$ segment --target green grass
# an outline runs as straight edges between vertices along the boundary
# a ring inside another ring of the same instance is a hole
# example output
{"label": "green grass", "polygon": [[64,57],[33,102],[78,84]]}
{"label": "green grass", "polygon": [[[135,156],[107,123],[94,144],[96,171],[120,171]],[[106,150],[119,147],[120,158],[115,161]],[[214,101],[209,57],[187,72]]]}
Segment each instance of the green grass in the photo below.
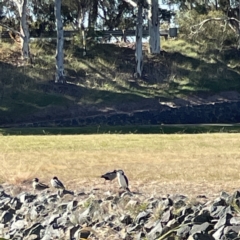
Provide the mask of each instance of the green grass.
{"label": "green grass", "polygon": [[82,48],[71,43],[65,43],[65,64],[66,80],[74,84],[66,86],[54,86],[52,82],[55,72],[55,61],[54,57],[55,43],[31,43],[34,64],[16,67],[14,64],[19,61],[19,49],[10,44],[3,43],[0,52],[0,123],[19,122],[23,116],[29,116],[35,114],[39,115],[43,109],[51,115],[53,107],[67,108],[75,105],[96,106],[100,104],[110,107],[114,104],[123,103],[140,102],[146,98],[159,98],[167,101],[176,97],[180,98],[201,92],[212,93],[231,90],[240,91],[240,65],[236,49],[226,48],[219,52],[213,49],[207,49],[195,43],[180,39],[174,40],[162,41],[162,54],[151,56],[145,53],[144,62],[144,77],[140,79],[133,79],[133,70],[135,66],[134,49],[121,48],[116,45],[102,44],[88,46],[88,56],[82,57]]}
{"label": "green grass", "polygon": [[68,135],[91,134],[190,134],[213,133],[240,133],[240,125],[238,124],[192,124],[187,124],[183,125],[177,124],[176,125],[172,124],[173,125],[148,126],[149,125],[143,126],[103,126],[79,127],[75,127],[71,128],[71,127],[66,128],[62,127],[42,128],[0,128],[0,135],[5,135],[3,136],[10,135]]}

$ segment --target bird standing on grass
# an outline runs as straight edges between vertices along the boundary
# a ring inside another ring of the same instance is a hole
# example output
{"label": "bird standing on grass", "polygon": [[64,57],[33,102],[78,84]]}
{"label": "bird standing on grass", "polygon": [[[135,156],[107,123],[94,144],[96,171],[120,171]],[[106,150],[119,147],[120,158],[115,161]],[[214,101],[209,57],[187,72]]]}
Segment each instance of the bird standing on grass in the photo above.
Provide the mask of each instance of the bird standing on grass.
{"label": "bird standing on grass", "polygon": [[111,181],[115,179],[117,175],[117,171],[115,169],[114,171],[105,173],[105,174],[100,177],[105,179],[105,182],[107,180],[111,182]]}
{"label": "bird standing on grass", "polygon": [[128,187],[128,180],[126,176],[122,170],[117,170],[117,174],[118,182],[120,186],[120,188],[124,188],[122,189],[129,191],[130,193],[130,189]]}
{"label": "bird standing on grass", "polygon": [[49,186],[38,181],[40,180],[38,178],[34,178],[32,184],[34,190],[43,190],[49,188]]}
{"label": "bird standing on grass", "polygon": [[55,189],[60,189],[64,190],[65,188],[62,182],[55,176],[56,177],[54,177],[51,179],[51,183],[52,187],[57,188]]}

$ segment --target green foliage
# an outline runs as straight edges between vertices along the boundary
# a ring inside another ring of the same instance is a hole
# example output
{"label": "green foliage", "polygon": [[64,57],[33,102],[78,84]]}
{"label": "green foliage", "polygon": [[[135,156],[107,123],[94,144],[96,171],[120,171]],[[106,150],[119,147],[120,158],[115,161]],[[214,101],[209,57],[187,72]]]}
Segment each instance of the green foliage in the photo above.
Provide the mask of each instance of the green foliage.
{"label": "green foliage", "polygon": [[206,14],[199,14],[195,9],[190,11],[182,12],[177,17],[179,25],[181,37],[189,41],[190,40],[206,48],[206,50],[213,49],[221,49],[226,43],[231,44],[236,43],[236,35],[230,27],[229,28],[228,22],[213,20],[207,22],[200,26],[199,24],[205,20],[210,19],[219,18],[226,19],[225,14],[221,11],[211,11]]}

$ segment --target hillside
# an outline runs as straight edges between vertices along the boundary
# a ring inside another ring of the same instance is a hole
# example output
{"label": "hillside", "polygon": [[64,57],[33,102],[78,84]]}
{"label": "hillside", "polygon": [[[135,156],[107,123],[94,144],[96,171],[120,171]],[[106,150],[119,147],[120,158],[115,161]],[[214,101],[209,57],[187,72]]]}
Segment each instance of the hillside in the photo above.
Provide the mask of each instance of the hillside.
{"label": "hillside", "polygon": [[[0,126],[17,126],[23,123],[45,122],[76,117],[86,118],[90,116],[94,116],[124,113],[130,114],[137,111],[153,110],[161,111],[172,108],[213,103],[232,102],[238,102],[240,87],[240,64],[239,59],[240,51],[233,47],[226,47],[220,50],[182,40],[169,40],[161,42],[162,50],[160,55],[151,56],[147,53],[145,45],[143,77],[137,80],[133,76],[135,64],[134,49],[134,44],[103,44],[89,45],[87,55],[83,57],[82,50],[75,42],[65,42],[65,70],[67,85],[58,85],[53,82],[55,70],[55,44],[48,42],[31,43],[31,50],[33,58],[33,65],[21,62],[19,48],[13,43],[1,43],[0,58]],[[123,120],[122,124],[132,124]]]}

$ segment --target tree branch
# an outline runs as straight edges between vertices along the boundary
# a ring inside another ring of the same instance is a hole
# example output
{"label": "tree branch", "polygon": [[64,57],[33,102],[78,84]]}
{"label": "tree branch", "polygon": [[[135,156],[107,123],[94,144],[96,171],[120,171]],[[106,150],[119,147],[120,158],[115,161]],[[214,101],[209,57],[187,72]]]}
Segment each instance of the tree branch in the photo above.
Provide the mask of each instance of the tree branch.
{"label": "tree branch", "polygon": [[214,21],[222,21],[226,22],[227,21],[229,22],[230,20],[235,21],[238,23],[240,23],[240,21],[235,18],[231,17],[232,18],[212,18],[206,19],[201,22],[198,24],[191,26],[191,35],[197,34],[207,22]]}
{"label": "tree branch", "polygon": [[132,0],[122,0],[128,3],[134,7],[137,7],[137,3],[136,3]]}
{"label": "tree branch", "polygon": [[0,22],[0,26],[2,26],[2,27],[7,29],[8,30],[9,30],[17,34],[22,38],[24,38],[24,36],[18,31]]}

